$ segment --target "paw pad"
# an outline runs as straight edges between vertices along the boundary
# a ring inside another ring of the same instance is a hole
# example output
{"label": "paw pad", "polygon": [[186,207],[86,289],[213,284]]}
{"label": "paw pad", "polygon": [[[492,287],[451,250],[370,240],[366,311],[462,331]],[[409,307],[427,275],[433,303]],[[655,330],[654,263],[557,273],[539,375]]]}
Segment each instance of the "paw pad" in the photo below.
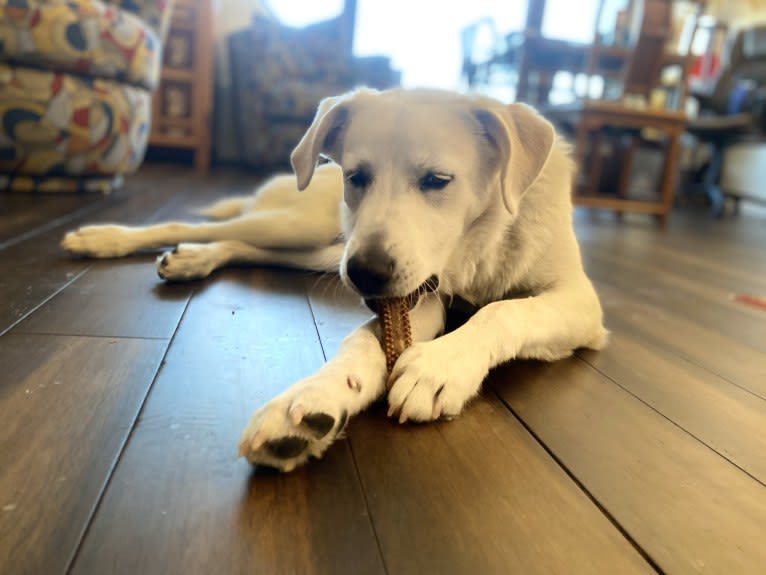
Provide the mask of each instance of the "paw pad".
{"label": "paw pad", "polygon": [[335,424],[335,419],[330,415],[323,413],[311,413],[303,416],[301,421],[302,425],[309,429],[316,438],[319,439],[327,435],[333,428]]}
{"label": "paw pad", "polygon": [[305,450],[308,445],[308,440],[302,437],[296,436],[288,436],[267,442],[263,445],[270,454],[279,459],[287,459],[295,457],[299,455]]}

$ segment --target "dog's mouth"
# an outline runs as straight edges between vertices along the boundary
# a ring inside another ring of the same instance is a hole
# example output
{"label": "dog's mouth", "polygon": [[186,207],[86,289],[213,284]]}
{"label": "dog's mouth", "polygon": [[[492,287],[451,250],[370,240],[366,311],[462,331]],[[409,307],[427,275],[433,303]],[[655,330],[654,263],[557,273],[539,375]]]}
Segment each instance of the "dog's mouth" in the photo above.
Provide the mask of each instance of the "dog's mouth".
{"label": "dog's mouth", "polygon": [[[439,286],[439,279],[437,275],[432,275],[417,288],[412,292],[405,296],[408,307],[411,311],[416,306],[422,296],[428,293],[432,293],[437,291]],[[365,305],[372,311],[377,314],[379,311],[378,301],[385,298],[379,297],[373,298],[365,298],[364,301]],[[385,296],[388,297],[396,297],[394,296]]]}

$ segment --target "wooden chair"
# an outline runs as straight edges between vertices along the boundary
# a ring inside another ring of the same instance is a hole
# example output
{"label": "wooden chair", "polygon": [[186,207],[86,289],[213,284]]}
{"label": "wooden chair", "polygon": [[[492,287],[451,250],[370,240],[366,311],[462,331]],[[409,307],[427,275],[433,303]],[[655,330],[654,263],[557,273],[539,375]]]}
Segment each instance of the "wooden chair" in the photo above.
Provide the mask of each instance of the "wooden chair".
{"label": "wooden chair", "polygon": [[[580,174],[572,200],[578,205],[616,210],[620,215],[624,212],[638,212],[652,214],[665,226],[672,207],[677,178],[681,139],[686,125],[686,116],[681,108],[685,98],[685,78],[688,71],[688,46],[683,56],[669,56],[665,51],[671,34],[672,0],[645,0],[640,3],[640,26],[634,46],[605,46],[598,41],[598,30],[589,56],[587,72],[590,78],[598,73],[603,60],[624,58],[621,98],[617,101],[585,99],[570,105],[556,107],[545,110],[547,115],[573,136],[576,160],[580,168]],[[664,147],[664,161],[659,183],[659,194],[652,200],[631,199],[628,194],[635,153],[648,129],[653,134],[652,143]],[[669,64],[681,66],[682,76],[675,107],[653,108],[648,106],[653,91],[659,84],[661,69]],[[621,163],[617,176],[608,187],[602,180],[604,164],[602,150],[607,139],[612,149],[616,149]],[[602,0],[598,18],[600,19],[604,3]]]}

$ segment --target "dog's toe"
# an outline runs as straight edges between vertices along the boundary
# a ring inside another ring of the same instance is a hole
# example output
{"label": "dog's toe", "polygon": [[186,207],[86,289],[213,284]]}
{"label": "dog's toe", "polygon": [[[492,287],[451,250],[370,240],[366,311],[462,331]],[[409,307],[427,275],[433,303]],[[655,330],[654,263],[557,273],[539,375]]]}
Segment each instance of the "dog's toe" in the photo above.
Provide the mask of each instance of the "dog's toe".
{"label": "dog's toe", "polygon": [[473,369],[473,363],[464,360],[459,351],[443,346],[444,342],[433,341],[415,344],[405,351],[397,362],[391,375],[391,388],[388,395],[389,407],[389,416],[397,418],[402,423],[409,421],[430,421],[454,417],[460,413],[465,405],[477,392],[486,373],[481,369]]}
{"label": "dog's toe", "polygon": [[164,280],[173,281],[187,281],[206,277],[216,268],[216,260],[209,246],[202,244],[181,244],[168,251],[164,252],[156,261],[158,275]]}
{"label": "dog's toe", "polygon": [[138,247],[135,241],[135,232],[126,226],[106,225],[85,226],[66,234],[61,242],[62,248],[72,254],[90,257],[101,258],[120,257],[130,254]]}

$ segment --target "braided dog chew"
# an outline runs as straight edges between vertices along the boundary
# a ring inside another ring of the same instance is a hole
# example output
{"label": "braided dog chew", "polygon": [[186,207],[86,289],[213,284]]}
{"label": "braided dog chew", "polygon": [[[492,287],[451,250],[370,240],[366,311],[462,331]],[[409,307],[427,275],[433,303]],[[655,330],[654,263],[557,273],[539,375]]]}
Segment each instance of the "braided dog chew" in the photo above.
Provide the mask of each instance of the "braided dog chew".
{"label": "braided dog chew", "polygon": [[409,308],[406,297],[399,298],[386,298],[378,301],[379,318],[383,336],[382,343],[386,359],[387,371],[391,372],[398,358],[405,349],[412,344],[412,336],[409,315]]}

